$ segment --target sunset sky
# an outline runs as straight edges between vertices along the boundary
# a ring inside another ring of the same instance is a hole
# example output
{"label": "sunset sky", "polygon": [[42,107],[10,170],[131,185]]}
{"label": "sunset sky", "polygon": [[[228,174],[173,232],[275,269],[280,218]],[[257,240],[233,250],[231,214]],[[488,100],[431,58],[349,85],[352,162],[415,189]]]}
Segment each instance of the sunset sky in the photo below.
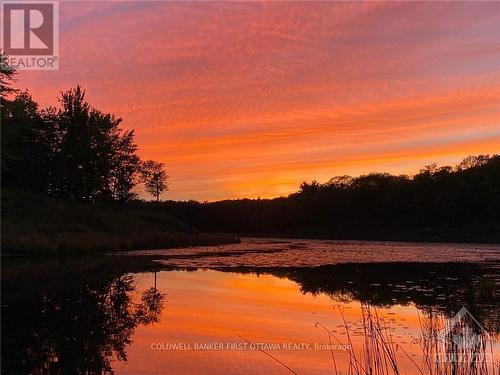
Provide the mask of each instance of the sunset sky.
{"label": "sunset sky", "polygon": [[172,188],[162,198],[210,200],[249,197],[274,197],[295,191],[301,181],[314,179],[325,182],[335,175],[357,175],[375,171],[412,174],[429,162],[453,163],[470,154],[500,153],[500,2],[445,2],[313,2],[230,3],[226,2],[60,2],[60,71],[21,71],[16,86],[29,89],[41,106],[56,105],[59,91],[81,84],[87,91],[87,99],[94,106],[123,118],[124,128],[135,129],[141,157],[166,162]]}

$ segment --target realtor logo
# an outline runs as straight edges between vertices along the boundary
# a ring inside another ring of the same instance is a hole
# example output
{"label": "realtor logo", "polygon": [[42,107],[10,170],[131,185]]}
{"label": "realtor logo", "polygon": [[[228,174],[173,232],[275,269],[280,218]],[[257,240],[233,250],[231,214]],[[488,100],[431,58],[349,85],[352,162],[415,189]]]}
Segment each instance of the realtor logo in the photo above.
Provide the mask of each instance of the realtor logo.
{"label": "realtor logo", "polygon": [[[437,338],[444,344],[446,348],[443,354],[439,360],[449,362],[460,362],[467,358],[480,358],[485,361],[492,359],[488,357],[487,349],[487,342],[491,341],[491,337],[475,317],[463,306],[457,314],[447,321],[444,330],[438,334]],[[483,353],[483,355],[478,357],[478,353]]]}
{"label": "realtor logo", "polygon": [[445,330],[441,333],[440,338],[443,340],[448,337],[456,345],[457,345],[469,348],[476,346],[480,339],[480,333],[486,332],[479,322],[474,317],[465,307],[462,307],[460,311],[455,314],[452,318],[447,321]]}
{"label": "realtor logo", "polygon": [[58,3],[53,1],[30,2],[18,1],[2,1],[1,11],[2,29],[2,50],[7,56],[7,63],[15,69],[20,70],[51,70],[58,69],[59,39],[59,14]]}

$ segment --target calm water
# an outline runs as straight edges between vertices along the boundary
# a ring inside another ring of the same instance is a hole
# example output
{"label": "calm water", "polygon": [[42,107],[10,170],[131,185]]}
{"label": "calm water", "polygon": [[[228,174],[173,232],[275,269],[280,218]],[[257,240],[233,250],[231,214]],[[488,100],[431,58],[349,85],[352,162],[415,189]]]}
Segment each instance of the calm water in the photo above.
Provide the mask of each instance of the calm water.
{"label": "calm water", "polygon": [[61,259],[49,262],[14,260],[3,262],[2,359],[5,373],[20,374],[72,373],[159,374],[332,374],[366,373],[370,359],[395,360],[400,374],[430,373],[425,365],[439,356],[425,352],[438,339],[440,343],[456,336],[447,335],[446,321],[464,307],[472,314],[462,318],[488,347],[475,346],[483,358],[478,362],[492,374],[499,372],[494,363],[499,359],[500,306],[498,292],[500,281],[500,246],[462,245],[248,239],[241,244],[216,247],[162,250],[86,259]]}

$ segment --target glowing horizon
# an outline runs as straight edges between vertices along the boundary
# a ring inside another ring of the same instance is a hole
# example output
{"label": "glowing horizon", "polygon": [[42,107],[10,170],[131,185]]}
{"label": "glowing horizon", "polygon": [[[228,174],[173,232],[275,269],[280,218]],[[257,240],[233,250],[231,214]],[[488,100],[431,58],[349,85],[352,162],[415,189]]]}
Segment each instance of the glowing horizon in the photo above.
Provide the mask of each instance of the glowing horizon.
{"label": "glowing horizon", "polygon": [[60,2],[60,71],[19,72],[17,86],[28,89],[42,106],[56,105],[59,92],[80,84],[86,89],[88,101],[97,108],[123,118],[123,127],[135,130],[141,157],[165,162],[172,187],[162,198],[210,200],[230,198],[275,197],[296,191],[301,181],[316,179],[323,183],[335,175],[358,175],[376,171],[411,174],[428,163],[453,164],[470,154],[500,153],[500,3],[489,2],[389,3],[382,2],[260,3],[93,2]]}

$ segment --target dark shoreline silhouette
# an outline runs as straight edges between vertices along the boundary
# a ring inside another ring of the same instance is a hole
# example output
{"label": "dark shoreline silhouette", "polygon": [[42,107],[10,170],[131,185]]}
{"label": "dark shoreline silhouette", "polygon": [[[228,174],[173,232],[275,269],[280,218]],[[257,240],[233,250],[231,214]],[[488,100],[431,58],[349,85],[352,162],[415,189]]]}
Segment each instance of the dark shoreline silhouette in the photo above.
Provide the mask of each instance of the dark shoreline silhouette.
{"label": "dark shoreline silhouette", "polygon": [[323,185],[315,181],[301,184],[299,191],[288,196],[271,199],[242,199],[203,203],[193,201],[181,202],[167,201],[159,204],[168,212],[188,225],[203,231],[214,232],[230,232],[245,236],[310,238],[357,240],[392,240],[493,243],[500,243],[500,155],[467,156],[459,165],[439,167],[435,165],[426,166],[414,176],[374,173],[358,177],[342,176],[333,178]]}

